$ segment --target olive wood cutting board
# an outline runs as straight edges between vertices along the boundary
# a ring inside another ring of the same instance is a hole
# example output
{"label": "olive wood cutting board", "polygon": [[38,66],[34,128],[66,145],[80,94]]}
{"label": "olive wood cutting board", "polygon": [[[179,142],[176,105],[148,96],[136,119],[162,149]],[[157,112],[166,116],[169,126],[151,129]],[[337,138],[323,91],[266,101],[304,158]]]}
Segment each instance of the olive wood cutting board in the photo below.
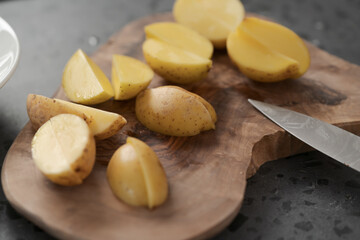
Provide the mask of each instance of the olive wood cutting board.
{"label": "olive wood cutting board", "polygon": [[[16,210],[51,234],[62,239],[201,239],[210,237],[219,232],[231,222],[238,212],[242,204],[247,178],[253,175],[262,164],[268,161],[310,150],[307,146],[289,135],[258,112],[247,101],[248,97],[301,112],[339,126],[360,135],[360,67],[342,60],[308,44],[312,60],[310,69],[304,76],[298,79],[269,84],[254,82],[243,76],[231,62],[225,51],[215,51],[213,58],[214,64],[206,80],[183,87],[207,99],[215,108],[218,118],[215,130],[208,131],[192,137],[169,137],[149,131],[137,121],[134,112],[134,100],[122,102],[111,100],[95,107],[122,114],[129,121],[121,132],[111,138],[97,142],[97,162],[92,173],[81,186],[69,187],[58,186],[45,179],[35,167],[31,155],[31,141],[35,132],[29,122],[22,130],[9,150],[2,169],[2,184],[7,198]],[[165,204],[153,210],[128,206],[114,197],[106,180],[106,165],[116,149],[125,142],[126,136],[134,136],[144,141],[152,147],[159,157],[165,169],[169,183],[169,196]],[[144,18],[130,23],[118,33],[114,35],[92,57],[110,78],[112,54],[124,54],[143,60],[141,44],[144,40],[144,26],[154,22],[172,20],[171,14],[165,13]],[[155,77],[150,87],[170,84],[159,77]],[[61,87],[54,97],[67,99]]]}

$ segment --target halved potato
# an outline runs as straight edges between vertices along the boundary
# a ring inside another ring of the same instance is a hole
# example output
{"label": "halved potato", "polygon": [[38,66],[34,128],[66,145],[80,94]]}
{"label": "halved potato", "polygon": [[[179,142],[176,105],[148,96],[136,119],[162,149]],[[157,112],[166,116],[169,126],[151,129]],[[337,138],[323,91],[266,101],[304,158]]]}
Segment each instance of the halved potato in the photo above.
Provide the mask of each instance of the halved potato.
{"label": "halved potato", "polygon": [[114,96],[114,92],[110,83],[107,77],[97,65],[80,49],[75,52],[75,53],[69,60],[66,65],[63,74],[62,82],[62,86],[67,96],[70,100],[74,102],[88,105],[101,103],[106,101]]}
{"label": "halved potato", "polygon": [[140,92],[145,89],[149,85],[151,81],[154,76],[154,72],[147,65],[140,61],[136,59],[127,56],[119,55],[113,55],[112,72],[112,83],[115,93],[114,100],[125,100],[133,98]]}
{"label": "halved potato", "polygon": [[81,184],[85,178],[89,175],[93,167],[95,160],[95,140],[86,122],[80,117],[70,114],[61,114],[52,118],[41,127],[39,129],[34,136],[31,144],[32,156],[36,166],[44,175],[54,183],[66,186],[71,186]]}
{"label": "halved potato", "polygon": [[215,129],[216,115],[215,111],[211,105],[205,100],[199,96],[182,88],[173,86],[165,86],[157,88],[149,89],[142,92],[137,96],[135,109],[138,120],[148,128],[153,131],[167,135],[178,136],[192,136],[206,130]]}
{"label": "halved potato", "polygon": [[176,21],[188,27],[193,29],[210,40],[216,48],[224,48],[226,45],[226,40],[229,34],[236,29],[244,17],[245,11],[242,3],[238,0],[177,0],[174,5],[173,10],[173,14]]}
{"label": "halved potato", "polygon": [[149,39],[144,42],[143,47],[143,51],[146,61],[154,71],[165,79],[175,83],[184,84],[195,82],[201,80],[206,77],[208,72],[212,65],[212,61],[206,58],[201,57],[197,55],[160,41],[153,39]]}
{"label": "halved potato", "polygon": [[310,63],[310,57],[308,49],[300,37],[290,30],[278,24],[271,22],[251,17],[243,20],[236,31],[230,34],[227,41],[227,47],[228,53],[231,59],[246,76],[254,80],[262,82],[275,82],[284,80],[290,78],[297,78],[304,74],[308,68]]}
{"label": "halved potato", "polygon": [[104,139],[109,137],[117,133],[127,122],[125,118],[118,114],[97,109],[73,103],[58,99],[53,99],[42,96],[41,95],[29,94],[27,100],[27,110],[29,118],[34,128],[37,129],[41,126],[52,117],[64,113],[68,113],[76,115],[84,119],[88,124],[93,134],[95,135],[96,139]]}
{"label": "halved potato", "polygon": [[126,143],[117,150],[112,157],[107,168],[107,179],[114,194],[126,203],[135,206],[146,206],[150,208],[161,205],[166,200],[168,193],[168,185],[165,172],[155,152],[145,143],[135,138],[128,137]]}
{"label": "halved potato", "polygon": [[169,44],[177,47],[184,50],[198,55],[205,58],[211,58],[213,51],[213,46],[211,42],[206,38],[201,35],[195,31],[183,25],[177,23],[171,22],[159,22],[145,26],[146,39],[150,39],[150,38],[165,42]]}

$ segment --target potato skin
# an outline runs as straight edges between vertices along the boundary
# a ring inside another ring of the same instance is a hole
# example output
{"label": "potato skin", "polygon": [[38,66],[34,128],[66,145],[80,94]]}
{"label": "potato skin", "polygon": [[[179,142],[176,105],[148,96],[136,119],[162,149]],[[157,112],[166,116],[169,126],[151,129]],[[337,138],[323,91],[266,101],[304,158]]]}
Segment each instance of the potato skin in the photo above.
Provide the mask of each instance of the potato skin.
{"label": "potato skin", "polygon": [[[187,84],[196,82],[206,78],[208,73],[212,66],[212,61],[206,58],[201,57],[191,53],[187,53],[183,50],[157,40],[153,39],[147,39],[143,44],[143,51],[144,57],[146,61],[153,71],[165,79],[171,82],[179,84]],[[169,56],[173,55],[177,55],[178,59],[179,50],[184,56],[189,55],[193,57],[186,56],[189,58],[195,58],[199,61],[190,63],[183,60],[183,62],[174,61],[173,59],[164,57],[160,57],[156,55],[159,52],[166,52],[166,50],[169,54]],[[153,51],[154,48],[161,49],[160,51]]]}
{"label": "potato skin", "polygon": [[[80,117],[85,120],[94,134],[96,139],[100,140],[108,138],[112,136],[122,129],[127,122],[125,118],[120,115],[117,116],[116,120],[111,123],[107,128],[101,130],[97,129],[97,123],[92,115],[86,114],[91,107],[81,105],[74,103],[69,102],[58,99],[53,99],[42,96],[41,95],[29,94],[27,98],[27,112],[30,120],[34,129],[36,130],[51,118],[57,115],[65,113],[76,115]],[[83,111],[79,111],[83,108]],[[76,108],[78,106],[79,110]]]}
{"label": "potato skin", "polygon": [[119,116],[119,118],[115,121],[105,130],[101,133],[95,135],[95,139],[98,140],[102,140],[110,137],[114,135],[122,129],[127,122],[126,119],[121,116]]}
{"label": "potato skin", "polygon": [[34,129],[37,130],[46,122],[51,118],[59,114],[63,113],[67,113],[76,115],[82,118],[89,124],[90,120],[85,114],[79,111],[65,107],[59,103],[54,99],[49,98],[42,96],[33,94],[29,94],[27,98],[27,112],[30,120]]}
{"label": "potato skin", "polygon": [[153,70],[146,64],[134,58],[123,55],[117,55],[113,55],[112,68],[112,77],[111,81],[115,93],[114,100],[128,100],[136,97],[138,93],[147,88],[154,76]]}
{"label": "potato skin", "polygon": [[144,56],[146,61],[149,65],[154,71],[156,73],[165,79],[171,82],[179,84],[187,84],[196,82],[206,78],[208,73],[212,66],[211,62],[205,65],[199,65],[195,66],[189,65],[181,65],[163,61],[145,52],[144,51]]}
{"label": "potato skin", "polygon": [[[148,128],[153,131],[167,135],[176,136],[193,136],[198,134],[202,131],[213,129],[215,129],[216,115],[215,111],[211,105],[199,96],[179,87],[169,86],[165,86],[152,89],[148,89],[139,94],[136,100],[136,108],[135,106],[136,115],[139,121]],[[202,103],[205,101],[206,104]]]}

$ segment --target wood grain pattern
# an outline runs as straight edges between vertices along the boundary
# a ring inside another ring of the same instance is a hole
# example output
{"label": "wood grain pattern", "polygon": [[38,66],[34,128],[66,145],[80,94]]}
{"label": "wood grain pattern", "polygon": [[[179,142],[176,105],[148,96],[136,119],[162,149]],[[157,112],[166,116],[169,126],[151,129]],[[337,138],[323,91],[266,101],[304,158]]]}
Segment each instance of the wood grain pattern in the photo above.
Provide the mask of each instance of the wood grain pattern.
{"label": "wood grain pattern", "polygon": [[[309,150],[309,148],[286,133],[255,110],[246,100],[251,98],[282,106],[301,112],[347,129],[356,134],[360,134],[360,67],[347,62],[309,45],[312,61],[310,69],[302,78],[272,84],[256,83],[244,77],[230,61],[225,51],[216,51],[213,58],[214,65],[206,80],[183,87],[207,99],[215,107],[218,117],[215,131],[208,131],[193,137],[169,137],[149,131],[136,120],[133,100],[123,102],[109,101],[95,107],[122,114],[129,122],[119,134],[97,143],[97,162],[93,171],[81,186],[71,187],[56,186],[44,178],[35,167],[31,157],[30,146],[34,132],[28,123],[14,142],[5,160],[2,171],[2,184],[7,198],[18,211],[56,237],[70,239],[200,239],[207,238],[217,233],[227,226],[236,215],[242,204],[247,178],[254,174],[259,167],[265,162]],[[105,177],[106,164],[115,150],[125,142],[126,136],[135,136],[146,142],[155,150],[164,166],[169,180],[170,190],[169,198],[163,206],[151,211],[144,208],[136,208],[128,206],[117,200],[111,192]],[[144,39],[143,26],[153,22],[171,20],[171,14],[161,14],[141,19],[131,23],[113,37],[93,55],[94,61],[110,76],[112,55],[116,53],[132,56],[143,60],[141,45]],[[169,84],[156,76],[150,87]],[[54,96],[66,99],[61,88]]]}

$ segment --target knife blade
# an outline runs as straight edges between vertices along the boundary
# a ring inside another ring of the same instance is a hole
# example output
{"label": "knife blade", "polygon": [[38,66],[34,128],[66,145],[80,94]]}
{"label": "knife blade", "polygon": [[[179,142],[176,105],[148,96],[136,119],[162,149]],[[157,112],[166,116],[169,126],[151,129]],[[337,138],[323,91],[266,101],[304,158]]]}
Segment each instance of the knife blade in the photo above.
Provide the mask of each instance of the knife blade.
{"label": "knife blade", "polygon": [[253,106],[276,124],[294,136],[315,149],[348,166],[360,172],[360,137],[333,125],[306,115],[280,107],[266,103],[250,99],[248,100]]}

